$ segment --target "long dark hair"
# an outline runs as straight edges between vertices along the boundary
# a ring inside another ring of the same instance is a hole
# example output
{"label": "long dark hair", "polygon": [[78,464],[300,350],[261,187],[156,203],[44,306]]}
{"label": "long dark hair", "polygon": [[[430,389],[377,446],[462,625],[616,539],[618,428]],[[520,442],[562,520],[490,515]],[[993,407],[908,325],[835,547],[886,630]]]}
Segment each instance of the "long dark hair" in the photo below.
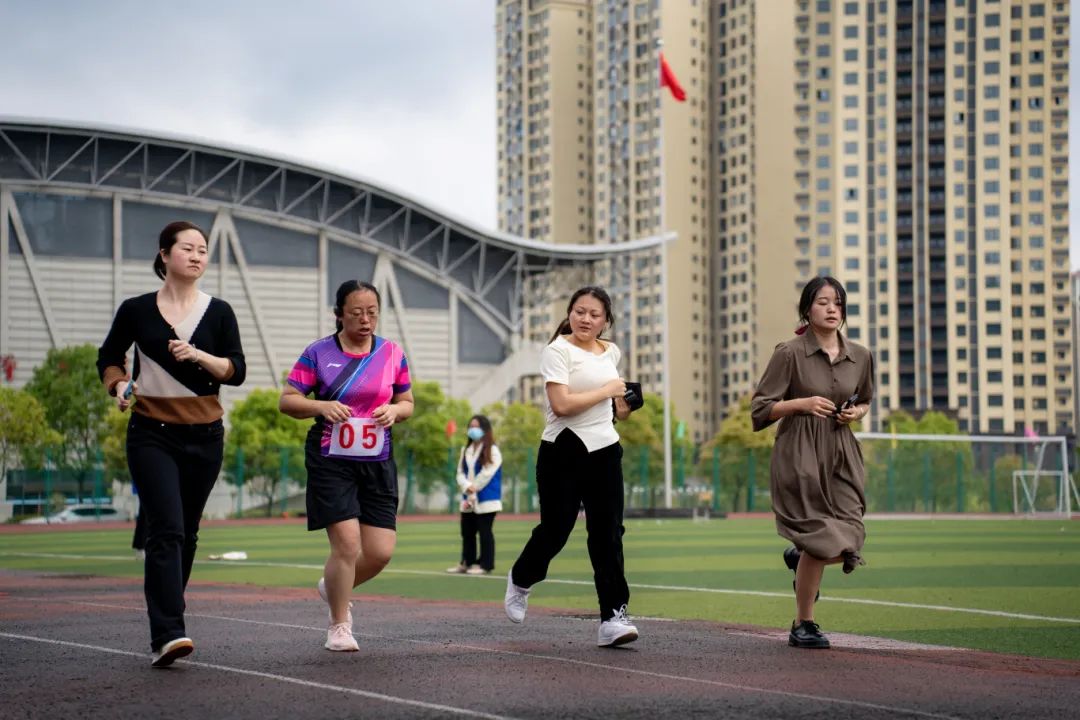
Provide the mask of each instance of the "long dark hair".
{"label": "long dark hair", "polygon": [[336,318],[336,332],[341,332],[343,328],[342,320],[344,305],[349,295],[357,291],[367,291],[371,292],[375,295],[380,312],[381,310],[381,297],[376,287],[372,284],[367,282],[355,280],[348,280],[341,284],[337,290],[336,295],[336,302],[333,310]]}
{"label": "long dark hair", "polygon": [[169,253],[176,242],[179,233],[186,230],[196,230],[201,234],[204,240],[208,242],[206,232],[196,225],[187,221],[176,221],[166,225],[159,235],[159,251],[156,255],[153,264],[153,269],[156,275],[163,281],[166,277],[166,268],[162,256],[162,252]]}
{"label": "long dark hair", "polygon": [[[482,467],[491,463],[491,449],[495,444],[492,425],[489,419],[485,415],[477,414],[470,418],[469,425],[475,419],[484,432],[484,436],[481,440],[482,446],[480,458]],[[472,441],[466,438],[466,448]]]}
{"label": "long dark hair", "polygon": [[838,328],[846,325],[847,311],[846,292],[842,284],[832,276],[818,276],[811,279],[804,287],[800,299],[798,308],[800,325],[795,332],[800,335],[804,334],[809,326],[809,314],[817,294],[824,286],[830,286],[836,291],[841,311],[841,322]]}
{"label": "long dark hair", "polygon": [[606,316],[606,329],[610,330],[614,326],[615,320],[612,309],[612,303],[609,295],[604,289],[598,286],[585,286],[576,291],[571,297],[567,307],[566,316],[561,322],[548,342],[553,342],[561,335],[567,335],[571,333],[569,317],[576,302],[584,295],[590,295],[600,301],[604,308]]}

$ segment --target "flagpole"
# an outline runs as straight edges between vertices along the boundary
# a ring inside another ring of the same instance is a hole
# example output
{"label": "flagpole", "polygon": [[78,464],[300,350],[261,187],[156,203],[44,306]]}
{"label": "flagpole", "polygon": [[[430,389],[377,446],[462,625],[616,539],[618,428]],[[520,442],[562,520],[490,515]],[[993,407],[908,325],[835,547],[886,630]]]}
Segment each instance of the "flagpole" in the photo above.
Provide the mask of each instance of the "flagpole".
{"label": "flagpole", "polygon": [[[670,367],[670,329],[668,282],[667,241],[660,245],[661,260],[662,364],[661,370],[662,374],[664,473],[664,496],[665,508],[670,509],[672,505],[672,461]],[[662,40],[656,40],[657,55],[657,75],[658,81],[655,87],[658,94],[657,111],[659,115],[658,129],[659,135],[659,170],[660,174],[659,195],[659,216],[661,234],[666,230],[665,174],[663,122],[663,91],[659,79],[662,73]]]}

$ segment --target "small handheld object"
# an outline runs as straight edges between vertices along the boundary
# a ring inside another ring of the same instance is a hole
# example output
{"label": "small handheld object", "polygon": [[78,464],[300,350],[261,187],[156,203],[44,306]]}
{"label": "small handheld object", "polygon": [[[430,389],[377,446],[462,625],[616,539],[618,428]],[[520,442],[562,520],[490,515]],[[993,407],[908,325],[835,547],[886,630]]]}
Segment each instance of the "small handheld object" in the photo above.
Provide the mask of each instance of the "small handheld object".
{"label": "small handheld object", "polygon": [[849,398],[836,408],[833,416],[838,417],[843,411],[852,407],[858,402],[858,394],[856,393],[849,397]]}
{"label": "small handheld object", "polygon": [[129,380],[127,387],[122,395],[122,399],[127,400],[132,396],[134,389],[134,382]]}
{"label": "small handheld object", "polygon": [[625,382],[627,388],[623,397],[632,412],[643,407],[644,402],[641,384],[636,382]]}

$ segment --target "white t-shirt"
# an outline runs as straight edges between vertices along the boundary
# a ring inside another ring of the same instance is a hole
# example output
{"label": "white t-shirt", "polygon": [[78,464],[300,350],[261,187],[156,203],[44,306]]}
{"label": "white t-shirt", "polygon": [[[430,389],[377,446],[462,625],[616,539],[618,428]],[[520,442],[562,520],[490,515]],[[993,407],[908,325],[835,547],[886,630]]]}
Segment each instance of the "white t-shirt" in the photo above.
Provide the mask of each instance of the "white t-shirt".
{"label": "white t-shirt", "polygon": [[[598,355],[580,348],[560,336],[541,351],[540,373],[545,383],[567,384],[570,393],[579,393],[598,389],[608,382],[620,378],[617,367],[622,353],[614,343],[603,341],[604,352]],[[619,436],[613,425],[612,399],[607,398],[575,415],[559,417],[555,415],[545,392],[546,425],[542,436],[542,440],[553,441],[566,428],[571,429],[581,440],[590,453],[618,442]]]}

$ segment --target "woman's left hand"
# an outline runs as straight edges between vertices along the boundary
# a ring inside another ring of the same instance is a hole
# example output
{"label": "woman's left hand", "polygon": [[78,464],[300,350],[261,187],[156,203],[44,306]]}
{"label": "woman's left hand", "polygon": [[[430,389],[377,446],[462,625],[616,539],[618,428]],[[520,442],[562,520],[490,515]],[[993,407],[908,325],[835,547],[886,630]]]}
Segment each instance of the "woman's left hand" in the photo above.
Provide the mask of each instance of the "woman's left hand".
{"label": "woman's left hand", "polygon": [[372,417],[381,427],[388,427],[394,424],[397,418],[397,412],[395,407],[390,404],[385,404],[373,410]]}
{"label": "woman's left hand", "polygon": [[841,411],[837,417],[837,423],[845,425],[861,420],[867,414],[869,405],[857,405]]}

